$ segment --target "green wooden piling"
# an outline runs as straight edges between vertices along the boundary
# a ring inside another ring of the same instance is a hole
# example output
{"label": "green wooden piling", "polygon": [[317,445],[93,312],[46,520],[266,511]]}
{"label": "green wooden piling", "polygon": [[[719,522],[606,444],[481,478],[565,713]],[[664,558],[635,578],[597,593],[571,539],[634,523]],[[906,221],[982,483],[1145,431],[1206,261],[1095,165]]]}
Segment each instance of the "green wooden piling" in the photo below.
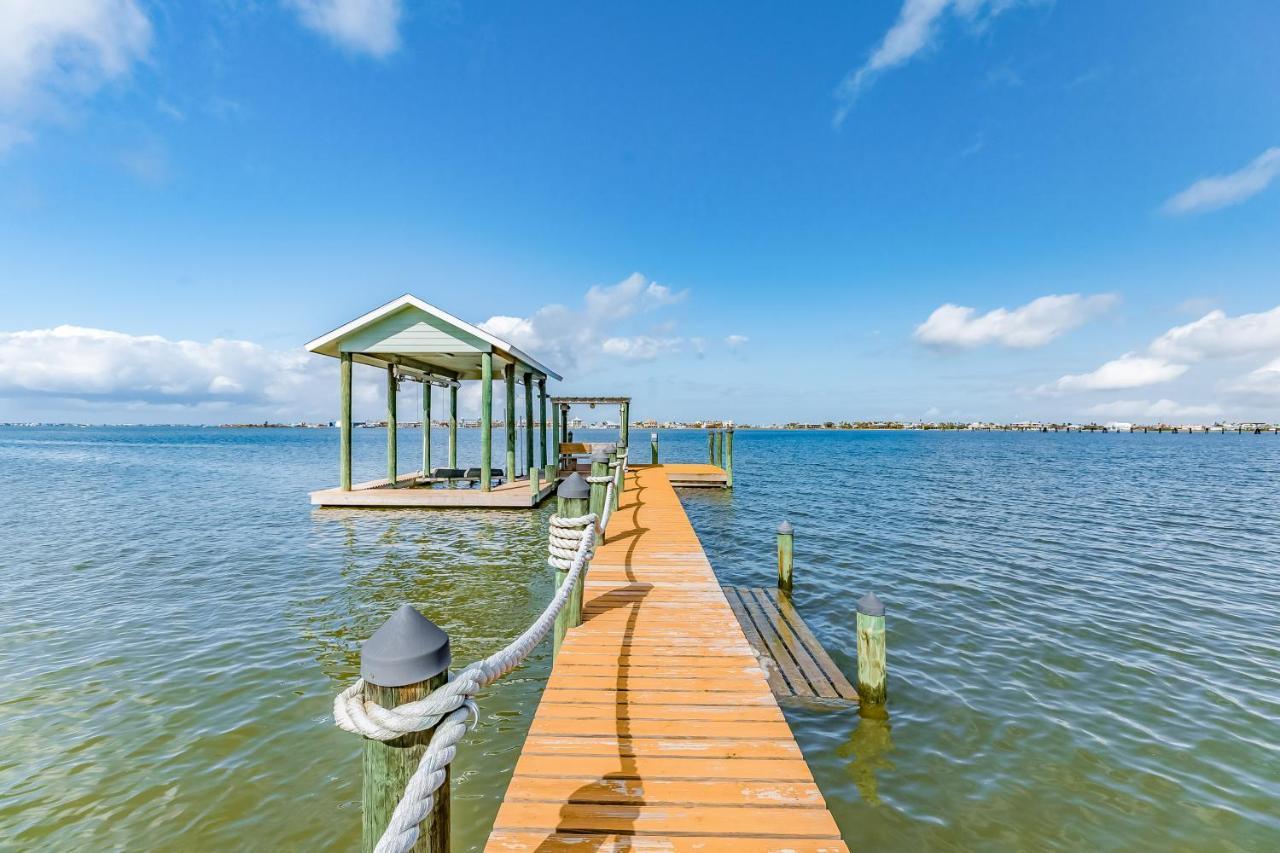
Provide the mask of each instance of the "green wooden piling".
{"label": "green wooden piling", "polygon": [[538,378],[539,398],[540,465],[543,470],[548,468],[547,422],[547,400],[546,387],[547,379],[544,375]]}
{"label": "green wooden piling", "polygon": [[388,363],[386,370],[387,382],[387,477],[393,489],[397,482],[397,456],[398,452],[397,443],[397,399],[398,385],[396,377],[396,366]]}
{"label": "green wooden piling", "polygon": [[[444,632],[408,605],[404,605],[364,643],[361,654],[361,676],[365,682],[363,699],[387,708],[422,699],[447,682],[450,659],[449,637]],[[374,850],[423,755],[434,733],[434,727],[386,742],[369,739],[364,740],[362,793],[363,797],[362,850],[368,853]],[[422,853],[448,853],[450,841],[450,781],[447,768],[444,784],[435,792],[432,809],[418,826],[420,835],[412,850]]]}
{"label": "green wooden piling", "polygon": [[718,446],[719,467],[723,469],[726,467],[726,433],[723,429],[719,431]]}
{"label": "green wooden piling", "polygon": [[884,704],[887,697],[886,683],[887,679],[884,606],[873,593],[868,593],[857,604],[856,630],[857,636],[857,689],[861,702],[868,705]]}
{"label": "green wooden piling", "polygon": [[777,529],[778,585],[779,589],[789,594],[793,587],[793,544],[794,526],[788,521],[783,521]]}
{"label": "green wooden piling", "polygon": [[558,478],[560,467],[560,427],[559,404],[556,404],[552,419],[552,445],[551,464],[553,469],[547,479],[551,480]]}
{"label": "green wooden piling", "polygon": [[629,446],[629,403],[623,402],[619,406],[620,414],[620,445],[625,448]]}
{"label": "green wooden piling", "polygon": [[450,384],[449,424],[448,445],[448,466],[455,469],[457,465],[458,393],[458,388],[457,384]]}
{"label": "green wooden piling", "polygon": [[541,487],[541,469],[535,466],[529,469],[529,478],[532,500],[536,507]]}
{"label": "green wooden piling", "polygon": [[491,491],[492,447],[492,388],[493,370],[492,353],[482,353],[481,363],[482,371],[481,408],[481,487],[483,491]]}
{"label": "green wooden piling", "polygon": [[424,380],[421,384],[422,394],[422,470],[424,478],[430,476],[431,470],[431,403],[432,385]]}
{"label": "green wooden piling", "polygon": [[655,465],[659,464],[659,437],[657,432],[651,432],[651,464]]}
{"label": "green wooden piling", "polygon": [[731,424],[727,430],[725,436],[725,456],[726,486],[731,489],[734,485],[733,468],[733,452],[734,428]]}
{"label": "green wooden piling", "polygon": [[339,418],[340,440],[340,490],[349,491],[352,487],[352,354],[344,351],[340,356],[340,409]]}
{"label": "green wooden piling", "polygon": [[[607,483],[603,482],[590,482],[589,511],[599,518],[603,516],[604,501],[607,490]],[[590,476],[593,478],[609,476],[608,456],[604,449],[598,447],[593,450],[590,460]]]}
{"label": "green wooden piling", "polygon": [[507,479],[514,479],[516,475],[516,444],[515,381],[515,367],[512,363],[504,366],[505,394],[505,416],[504,414],[506,445],[505,467]]}
{"label": "green wooden piling", "polygon": [[612,498],[610,502],[613,510],[616,511],[618,506],[619,489],[617,483],[617,471],[620,470],[616,466],[618,458],[618,449],[617,445],[606,445],[606,452],[608,457],[609,467],[609,472],[614,478],[614,488]]}
{"label": "green wooden piling", "polygon": [[523,381],[525,404],[525,420],[526,424],[525,435],[525,458],[526,472],[530,474],[535,467],[534,458],[534,417],[532,372],[525,372]]}
{"label": "green wooden piling", "polygon": [[714,447],[714,431],[709,429],[708,432],[708,464],[714,465],[715,460]]}
{"label": "green wooden piling", "polygon": [[[556,514],[562,518],[571,518],[587,515],[590,495],[589,485],[576,471],[563,481],[557,489],[557,505]],[[585,571],[579,576],[579,580],[566,605],[557,616],[553,636],[553,659],[557,657],[568,630],[581,624],[581,618],[585,577]],[[558,592],[567,577],[567,570],[557,569],[555,585]]]}

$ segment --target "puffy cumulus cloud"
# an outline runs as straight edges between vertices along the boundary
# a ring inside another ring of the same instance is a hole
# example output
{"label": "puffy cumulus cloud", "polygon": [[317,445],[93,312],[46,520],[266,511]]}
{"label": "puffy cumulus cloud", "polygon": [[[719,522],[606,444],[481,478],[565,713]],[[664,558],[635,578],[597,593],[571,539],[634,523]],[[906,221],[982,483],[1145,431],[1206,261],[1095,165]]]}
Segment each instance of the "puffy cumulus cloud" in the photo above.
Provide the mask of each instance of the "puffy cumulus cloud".
{"label": "puffy cumulus cloud", "polygon": [[[611,286],[594,285],[586,292],[582,308],[573,309],[563,305],[550,305],[540,308],[531,317],[493,316],[479,325],[486,330],[519,346],[552,366],[573,367],[603,356],[629,360],[647,360],[680,350],[685,342],[681,338],[665,334],[624,335],[619,326],[634,318],[685,301],[689,291],[676,291],[648,279],[639,273],[635,273]],[[670,329],[672,324],[666,323],[659,328]]]}
{"label": "puffy cumulus cloud", "polygon": [[1150,346],[1151,352],[1165,357],[1193,360],[1280,351],[1280,305],[1269,311],[1230,317],[1220,310],[1211,311],[1192,323],[1174,327],[1157,338]]}
{"label": "puffy cumulus cloud", "polygon": [[400,46],[399,27],[402,10],[400,0],[287,0],[305,26],[327,37],[345,49],[381,58],[393,53]]}
{"label": "puffy cumulus cloud", "polygon": [[113,331],[65,325],[56,328],[0,333],[0,396],[55,397],[77,400],[188,406],[216,404],[293,406],[312,400],[320,387],[330,388],[321,360],[302,351],[274,352],[252,342],[217,339],[207,343],[169,339],[156,335],[134,335]]}
{"label": "puffy cumulus cloud", "polygon": [[1094,371],[1082,374],[1071,374],[1060,377],[1053,385],[1053,389],[1061,391],[1085,391],[1129,389],[1169,381],[1182,375],[1188,369],[1187,365],[1172,363],[1160,358],[1128,353],[1121,357],[1105,363]]}
{"label": "puffy cumulus cloud", "polygon": [[1166,201],[1162,209],[1168,215],[1182,215],[1213,210],[1241,203],[1266,189],[1280,174],[1280,147],[1270,147],[1248,164],[1235,172],[1200,179]]}
{"label": "puffy cumulus cloud", "polygon": [[905,0],[895,21],[862,65],[848,73],[836,89],[837,108],[832,123],[838,128],[844,121],[858,97],[881,72],[904,64],[933,45],[937,39],[943,14],[949,11],[975,29],[980,30],[999,14],[1018,4],[1018,0]]}
{"label": "puffy cumulus cloud", "polygon": [[6,0],[0,7],[0,153],[15,144],[32,140],[32,127],[41,121],[63,119],[70,110],[108,83],[126,76],[134,63],[145,56],[151,39],[151,24],[135,0]]}
{"label": "puffy cumulus cloud", "polygon": [[1229,385],[1228,390],[1250,396],[1280,397],[1280,357],[1253,370]]}
{"label": "puffy cumulus cloud", "polygon": [[1183,405],[1169,399],[1161,399],[1153,402],[1145,400],[1120,400],[1097,404],[1086,410],[1091,415],[1109,418],[1151,418],[1156,419],[1179,418],[1214,418],[1222,415],[1222,408],[1216,404],[1198,405]]}
{"label": "puffy cumulus cloud", "polygon": [[940,347],[974,347],[991,344],[1014,348],[1032,348],[1042,346],[1109,309],[1117,299],[1111,294],[1090,295],[1069,294],[1044,296],[1015,309],[998,308],[981,315],[973,308],[947,303],[935,310],[914,332],[915,338],[926,345]]}

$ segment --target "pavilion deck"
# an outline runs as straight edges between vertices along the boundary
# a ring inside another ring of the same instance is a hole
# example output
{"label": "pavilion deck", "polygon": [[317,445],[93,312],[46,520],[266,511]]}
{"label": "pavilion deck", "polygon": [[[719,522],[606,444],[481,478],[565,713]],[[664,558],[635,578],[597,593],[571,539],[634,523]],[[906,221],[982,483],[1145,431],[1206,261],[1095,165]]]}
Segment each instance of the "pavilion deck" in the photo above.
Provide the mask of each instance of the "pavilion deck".
{"label": "pavilion deck", "polygon": [[584,624],[571,629],[555,663],[487,845],[487,851],[624,850],[844,851],[848,850],[786,722],[760,664],[720,586],[671,484],[712,465],[660,465],[633,467],[602,546],[598,548],[585,580]]}
{"label": "pavilion deck", "polygon": [[550,481],[540,484],[540,489],[535,499],[528,479],[523,478],[496,485],[488,492],[477,487],[465,488],[449,488],[414,485],[422,472],[415,472],[399,478],[393,487],[389,478],[354,484],[350,490],[332,488],[310,492],[311,505],[326,507],[437,508],[532,508],[553,494],[557,483]]}

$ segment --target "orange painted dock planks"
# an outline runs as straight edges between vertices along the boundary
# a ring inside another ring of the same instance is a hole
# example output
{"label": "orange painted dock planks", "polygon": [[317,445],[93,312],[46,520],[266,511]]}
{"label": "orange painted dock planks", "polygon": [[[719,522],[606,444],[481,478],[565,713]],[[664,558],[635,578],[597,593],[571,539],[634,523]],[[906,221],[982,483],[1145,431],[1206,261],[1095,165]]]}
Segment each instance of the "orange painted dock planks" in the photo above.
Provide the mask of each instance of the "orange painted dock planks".
{"label": "orange painted dock planks", "polygon": [[487,845],[489,851],[553,850],[630,851],[792,851],[834,853],[847,849],[778,706],[766,676],[705,555],[664,469],[661,465],[635,469],[587,575],[583,625],[570,630],[546,688]]}

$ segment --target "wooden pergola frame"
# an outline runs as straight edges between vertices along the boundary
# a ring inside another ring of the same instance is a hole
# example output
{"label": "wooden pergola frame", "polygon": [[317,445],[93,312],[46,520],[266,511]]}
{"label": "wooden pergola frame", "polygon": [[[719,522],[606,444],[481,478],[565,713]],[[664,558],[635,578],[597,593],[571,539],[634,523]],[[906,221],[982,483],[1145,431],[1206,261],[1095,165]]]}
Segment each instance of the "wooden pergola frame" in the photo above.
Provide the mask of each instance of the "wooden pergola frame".
{"label": "wooden pergola frame", "polygon": [[562,436],[568,437],[568,410],[573,405],[589,405],[593,408],[597,405],[617,405],[619,409],[619,448],[626,448],[629,443],[629,410],[631,398],[627,396],[562,396],[549,398],[557,415],[553,420],[553,444],[560,449]]}

